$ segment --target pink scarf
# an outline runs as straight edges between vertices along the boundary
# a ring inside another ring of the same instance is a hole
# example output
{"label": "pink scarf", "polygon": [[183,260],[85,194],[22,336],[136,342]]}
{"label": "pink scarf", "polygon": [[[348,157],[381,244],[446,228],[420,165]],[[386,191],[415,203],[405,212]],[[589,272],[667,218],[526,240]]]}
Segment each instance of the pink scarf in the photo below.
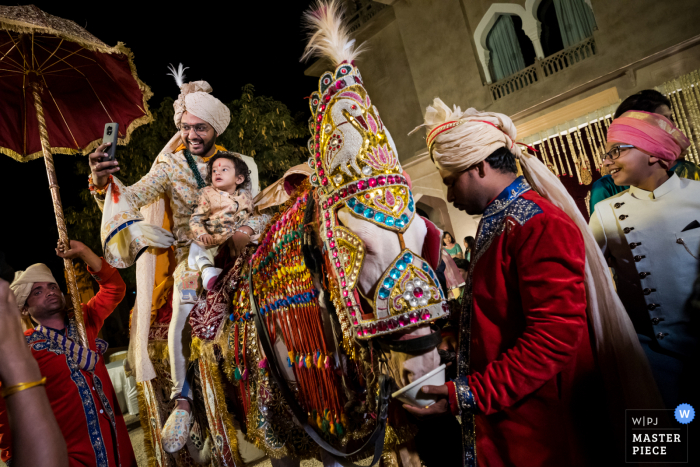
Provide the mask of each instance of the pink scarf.
{"label": "pink scarf", "polygon": [[671,121],[659,114],[641,111],[628,111],[613,121],[609,128],[607,135],[608,143],[620,143],[632,145],[654,156],[667,161],[674,161],[689,147],[690,141]]}

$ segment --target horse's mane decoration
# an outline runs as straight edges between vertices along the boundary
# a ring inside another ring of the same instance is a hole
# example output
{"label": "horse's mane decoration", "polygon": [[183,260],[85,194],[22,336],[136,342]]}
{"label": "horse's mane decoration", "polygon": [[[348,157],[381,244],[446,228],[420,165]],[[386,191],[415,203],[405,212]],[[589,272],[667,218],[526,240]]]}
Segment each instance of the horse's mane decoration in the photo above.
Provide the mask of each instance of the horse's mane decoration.
{"label": "horse's mane decoration", "polygon": [[353,215],[397,234],[402,245],[402,236],[416,216],[414,200],[397,155],[396,147],[388,130],[382,121],[365,88],[359,71],[353,62],[361,50],[349,36],[338,0],[319,2],[316,9],[304,16],[311,35],[303,59],[313,56],[329,58],[336,67],[333,72],[327,71],[320,78],[318,90],[310,95],[311,118],[309,123],[312,136],[307,144],[310,154],[309,165],[316,171],[309,179],[317,189],[321,206],[320,231],[334,276],[332,282],[337,289],[333,295],[340,298],[337,302],[346,313],[358,338],[365,339],[397,331],[434,320],[445,315],[443,305],[445,298],[433,270],[427,261],[405,248],[382,276],[374,294],[365,301],[373,306],[371,310],[362,309],[357,283],[365,254],[362,240],[338,221],[338,211],[346,207]]}

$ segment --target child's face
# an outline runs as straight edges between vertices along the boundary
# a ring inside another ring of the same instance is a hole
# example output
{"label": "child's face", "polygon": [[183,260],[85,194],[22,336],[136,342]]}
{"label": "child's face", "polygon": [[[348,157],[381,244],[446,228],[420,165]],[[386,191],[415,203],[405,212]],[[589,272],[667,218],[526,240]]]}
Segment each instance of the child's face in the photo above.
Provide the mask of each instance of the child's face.
{"label": "child's face", "polygon": [[211,176],[212,180],[212,184],[214,187],[223,191],[232,191],[236,189],[238,185],[242,184],[245,176],[236,174],[234,163],[228,159],[222,158],[217,160],[213,163]]}

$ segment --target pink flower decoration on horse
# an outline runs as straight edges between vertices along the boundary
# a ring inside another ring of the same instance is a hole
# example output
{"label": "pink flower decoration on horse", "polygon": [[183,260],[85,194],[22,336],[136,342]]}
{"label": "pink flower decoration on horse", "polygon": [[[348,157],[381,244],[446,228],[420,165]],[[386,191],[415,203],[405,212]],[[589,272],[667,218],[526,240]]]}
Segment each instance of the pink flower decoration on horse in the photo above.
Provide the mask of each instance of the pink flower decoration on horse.
{"label": "pink flower decoration on horse", "polygon": [[367,159],[368,157],[367,164],[377,170],[384,170],[388,168],[394,168],[398,162],[396,156],[386,143],[382,146],[376,146],[371,148],[371,152],[368,150]]}

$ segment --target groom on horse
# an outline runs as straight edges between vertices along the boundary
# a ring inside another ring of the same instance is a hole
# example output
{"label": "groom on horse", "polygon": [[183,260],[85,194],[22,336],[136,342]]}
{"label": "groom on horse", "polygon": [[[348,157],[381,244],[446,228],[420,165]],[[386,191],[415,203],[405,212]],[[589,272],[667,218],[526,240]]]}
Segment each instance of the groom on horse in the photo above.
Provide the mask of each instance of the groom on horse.
{"label": "groom on horse", "polygon": [[[171,69],[181,92],[174,104],[175,111],[174,120],[178,131],[158,156],[148,174],[135,184],[126,188],[115,176],[120,170],[118,160],[108,160],[105,151],[110,143],[99,146],[89,157],[91,170],[90,188],[98,204],[105,212],[102,230],[106,260],[120,268],[130,266],[148,246],[173,246],[177,265],[173,274],[172,315],[168,338],[168,348],[172,382],[171,399],[176,400],[175,408],[163,430],[163,442],[169,452],[176,452],[184,446],[187,436],[183,428],[191,425],[191,396],[185,384],[186,366],[187,361],[183,351],[181,332],[194,305],[199,281],[199,272],[189,268],[187,258],[192,239],[189,222],[207,175],[207,161],[224,147],[216,145],[216,140],[226,129],[231,119],[228,107],[210,94],[212,89],[206,81],[184,82],[184,70],[181,64],[179,70]],[[171,233],[157,226],[150,226],[145,223],[139,209],[157,201],[163,197],[167,198],[172,216]],[[232,251],[239,251],[261,232],[264,224],[259,217],[251,217],[246,225],[238,229],[229,240]],[[156,377],[147,355],[143,358],[135,357],[137,381],[146,381]],[[112,247],[115,243],[126,247]],[[152,293],[141,289],[139,293]]]}

